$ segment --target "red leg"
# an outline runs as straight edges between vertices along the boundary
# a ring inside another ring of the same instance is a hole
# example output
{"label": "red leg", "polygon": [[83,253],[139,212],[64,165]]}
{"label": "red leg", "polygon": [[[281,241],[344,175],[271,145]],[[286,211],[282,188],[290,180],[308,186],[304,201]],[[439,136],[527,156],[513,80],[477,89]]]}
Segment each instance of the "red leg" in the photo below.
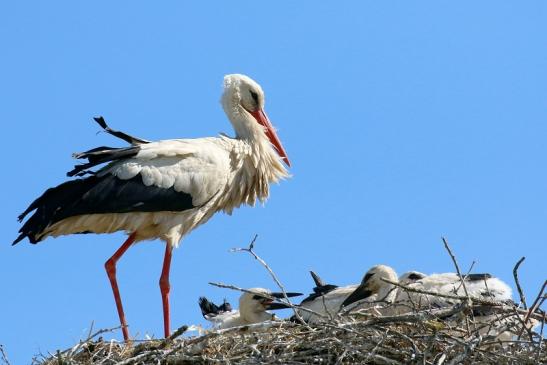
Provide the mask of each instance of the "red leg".
{"label": "red leg", "polygon": [[162,298],[164,321],[164,334],[165,338],[170,337],[170,316],[169,297],[170,287],[169,278],[170,268],[172,253],[172,246],[167,242],[165,253],[162,271],[159,283]]}
{"label": "red leg", "polygon": [[132,233],[119,249],[114,253],[112,257],[105,262],[105,268],[112,287],[117,309],[119,316],[123,334],[125,341],[129,341],[129,335],[120,295],[116,278],[116,263],[132,244],[134,243],[136,234]]}

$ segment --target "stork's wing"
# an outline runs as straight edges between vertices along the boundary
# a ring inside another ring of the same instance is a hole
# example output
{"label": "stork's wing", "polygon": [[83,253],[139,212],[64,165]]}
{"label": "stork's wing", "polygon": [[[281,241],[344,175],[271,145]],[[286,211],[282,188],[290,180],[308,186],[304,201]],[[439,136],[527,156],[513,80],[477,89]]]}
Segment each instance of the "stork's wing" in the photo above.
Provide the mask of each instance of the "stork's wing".
{"label": "stork's wing", "polygon": [[131,179],[138,175],[142,176],[142,181],[145,186],[153,186],[165,189],[173,188],[174,192],[183,192],[191,195],[194,206],[199,206],[205,203],[225,185],[231,170],[229,152],[218,138],[203,138],[191,140],[171,140],[161,141],[139,146],[140,150],[134,157],[113,163],[97,173],[98,177],[111,174],[123,180]]}
{"label": "stork's wing", "polygon": [[[116,160],[92,176],[86,178],[69,181],[48,190],[31,204],[19,218],[21,221],[31,211],[36,210],[20,230],[20,234],[14,244],[26,237],[33,243],[40,241],[48,227],[67,218],[81,215],[109,213],[152,212],[178,212],[198,207],[206,203],[225,186],[230,172],[230,163],[228,152],[212,138],[208,139],[176,140],[150,143],[139,147],[139,151],[132,158]],[[89,227],[89,231],[93,232],[93,227]]]}
{"label": "stork's wing", "polygon": [[87,163],[75,165],[71,171],[67,172],[67,176],[71,177],[76,176],[83,176],[89,174],[95,174],[95,171],[88,170],[103,163],[121,160],[136,156],[140,152],[140,147],[137,146],[121,148],[117,148],[102,146],[80,153],[74,153],[72,157],[79,159],[88,159]]}
{"label": "stork's wing", "polygon": [[123,132],[114,130],[109,127],[106,122],[102,116],[99,116],[99,117],[92,118],[108,133],[129,143],[132,145],[137,145],[144,144],[152,142],[147,140],[146,140],[136,137],[130,135]]}
{"label": "stork's wing", "polygon": [[308,297],[304,298],[301,302],[300,304],[301,304],[312,301],[325,295],[333,291],[339,287],[337,285],[327,284],[326,284],[321,286],[317,286],[313,288],[314,293],[309,294]]}

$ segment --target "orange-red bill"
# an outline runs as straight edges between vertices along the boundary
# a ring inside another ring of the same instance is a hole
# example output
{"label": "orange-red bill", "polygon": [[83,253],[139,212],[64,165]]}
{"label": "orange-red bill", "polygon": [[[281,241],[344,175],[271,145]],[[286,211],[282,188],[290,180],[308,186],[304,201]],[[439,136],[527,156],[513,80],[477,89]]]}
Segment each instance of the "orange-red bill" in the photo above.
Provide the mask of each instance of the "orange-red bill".
{"label": "orange-red bill", "polygon": [[279,155],[290,168],[291,165],[286,152],[283,147],[276,133],[274,128],[269,119],[265,113],[261,108],[256,111],[250,112],[253,116],[261,125],[265,127],[266,131],[265,131],[268,138],[277,151]]}

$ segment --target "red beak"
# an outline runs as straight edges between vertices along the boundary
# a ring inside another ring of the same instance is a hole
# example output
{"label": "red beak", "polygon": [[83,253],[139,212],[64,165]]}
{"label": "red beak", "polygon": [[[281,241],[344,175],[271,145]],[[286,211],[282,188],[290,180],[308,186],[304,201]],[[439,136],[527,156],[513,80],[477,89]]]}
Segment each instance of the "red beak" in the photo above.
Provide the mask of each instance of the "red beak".
{"label": "red beak", "polygon": [[250,112],[253,116],[258,122],[260,124],[265,127],[265,131],[268,138],[277,151],[279,155],[290,168],[291,165],[286,152],[283,147],[276,133],[274,128],[269,119],[265,113],[261,108],[256,111]]}

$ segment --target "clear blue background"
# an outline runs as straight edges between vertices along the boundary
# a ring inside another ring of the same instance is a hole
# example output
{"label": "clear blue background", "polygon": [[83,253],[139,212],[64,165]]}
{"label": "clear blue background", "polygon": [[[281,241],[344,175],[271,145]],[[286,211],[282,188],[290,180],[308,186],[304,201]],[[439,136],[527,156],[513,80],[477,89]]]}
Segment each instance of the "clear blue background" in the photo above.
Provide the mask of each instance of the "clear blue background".
{"label": "clear blue background", "polygon": [[[171,280],[172,326],[203,323],[197,304],[200,295],[237,302],[238,293],[209,286],[207,281],[221,281],[245,287],[258,286],[276,288],[264,269],[246,254],[228,253],[229,248],[246,245],[258,232],[257,252],[268,261],[289,290],[310,291],[309,269],[314,269],[332,284],[357,283],[367,268],[378,263],[391,264],[401,273],[413,268],[428,273],[454,270],[439,237],[447,236],[464,269],[476,260],[475,272],[490,272],[512,283],[511,269],[521,256],[527,257],[521,271],[523,287],[531,300],[546,277],[547,241],[547,11],[545,2],[462,1],[382,2],[351,1],[325,5],[316,1],[280,2],[270,5],[256,1],[202,2],[192,5],[175,2],[16,2],[0,4],[0,114],[2,121],[2,191],[0,263],[0,340],[13,364],[29,363],[34,354],[66,348],[85,336],[93,320],[97,329],[118,326],[118,319],[103,263],[124,240],[123,234],[75,236],[51,239],[35,246],[25,243],[10,247],[19,227],[15,217],[45,189],[67,180],[65,174],[74,164],[70,153],[102,145],[123,145],[93,124],[92,116],[103,115],[112,127],[149,139],[211,136],[233,131],[219,104],[222,78],[227,73],[246,73],[262,84],[267,96],[266,109],[291,157],[293,178],[272,187],[271,198],[264,207],[238,209],[231,217],[220,214],[191,234],[174,254]],[[164,247],[161,242],[138,244],[119,262],[118,277],[132,336],[162,336],[162,315],[158,283]],[[105,338],[121,338],[119,331]]]}

